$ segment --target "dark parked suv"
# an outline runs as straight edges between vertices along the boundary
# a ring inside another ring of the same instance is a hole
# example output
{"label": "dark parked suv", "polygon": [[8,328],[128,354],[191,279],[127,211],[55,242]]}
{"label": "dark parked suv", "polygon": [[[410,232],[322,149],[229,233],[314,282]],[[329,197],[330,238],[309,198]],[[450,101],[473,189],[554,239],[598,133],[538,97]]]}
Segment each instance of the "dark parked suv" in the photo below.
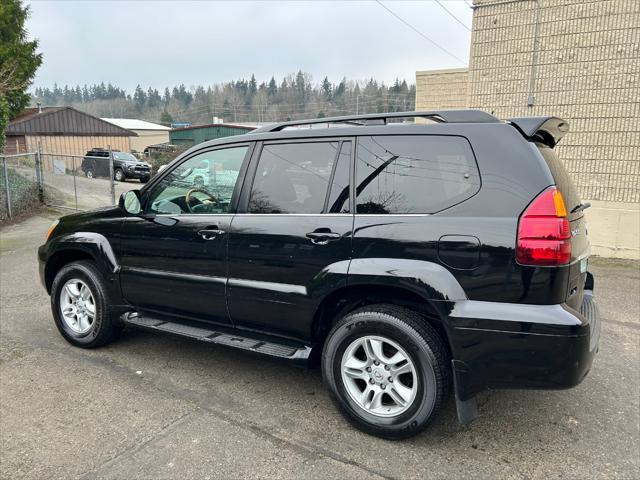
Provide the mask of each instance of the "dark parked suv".
{"label": "dark parked suv", "polygon": [[[589,251],[584,213],[585,208],[553,148],[568,129],[566,122],[556,117],[518,118],[503,122],[484,112],[468,110],[382,114],[290,122],[259,129],[255,133],[202,143],[183,154],[141,190],[126,192],[117,207],[63,217],[53,225],[39,253],[41,278],[51,298],[54,319],[61,334],[72,344],[90,349],[115,339],[125,325],[170,333],[302,364],[321,365],[324,382],[336,404],[350,422],[368,433],[394,439],[412,436],[428,425],[453,389],[460,422],[467,423],[477,415],[475,395],[486,388],[570,388],[580,383],[590,370],[599,339],[599,314],[593,299],[594,277],[587,271]],[[391,123],[412,116],[432,121],[424,124]],[[326,128],[295,128],[315,124]]]}
{"label": "dark parked suv", "polygon": [[[138,179],[143,183],[148,182],[151,176],[151,168],[150,164],[138,160],[135,156],[130,153],[115,151],[111,151],[111,155],[113,159],[113,175],[115,180],[122,182],[128,179]],[[81,169],[87,178],[104,177],[110,178],[109,157],[109,151],[101,148],[94,148],[86,152],[81,164]]]}

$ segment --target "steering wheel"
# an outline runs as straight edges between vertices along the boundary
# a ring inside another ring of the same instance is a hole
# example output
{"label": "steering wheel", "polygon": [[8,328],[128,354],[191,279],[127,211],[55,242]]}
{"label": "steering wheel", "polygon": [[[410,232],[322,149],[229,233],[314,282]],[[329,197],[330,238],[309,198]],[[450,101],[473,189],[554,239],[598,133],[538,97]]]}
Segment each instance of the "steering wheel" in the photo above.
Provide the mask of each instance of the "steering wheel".
{"label": "steering wheel", "polygon": [[214,204],[218,204],[217,198],[203,188],[193,188],[188,191],[185,195],[185,203],[190,213],[194,213],[193,209],[191,205],[191,201],[194,193],[198,192],[202,193],[208,197],[200,203],[208,204],[212,203]]}

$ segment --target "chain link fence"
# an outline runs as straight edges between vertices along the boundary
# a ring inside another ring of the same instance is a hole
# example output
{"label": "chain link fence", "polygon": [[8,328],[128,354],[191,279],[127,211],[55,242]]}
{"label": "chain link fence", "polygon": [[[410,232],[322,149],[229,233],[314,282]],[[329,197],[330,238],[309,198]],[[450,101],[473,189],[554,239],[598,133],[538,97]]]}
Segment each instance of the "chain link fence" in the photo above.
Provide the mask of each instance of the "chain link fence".
{"label": "chain link fence", "polygon": [[122,192],[140,187],[138,180],[133,180],[129,183],[123,180],[117,182],[114,178],[118,172],[114,172],[113,152],[106,150],[95,156],[89,155],[84,156],[58,153],[33,152],[14,155],[0,155],[0,223],[33,211],[43,205],[63,209],[82,211],[115,204]]}
{"label": "chain link fence", "polygon": [[88,210],[104,206],[115,204],[115,197],[116,183],[113,179],[113,167],[109,156],[82,156],[65,154],[41,153],[43,172],[43,185],[44,191],[50,194],[46,196],[47,204],[53,207],[77,210]]}
{"label": "chain link fence", "polygon": [[0,223],[10,218],[22,215],[33,210],[45,202],[41,179],[41,171],[37,153],[27,153],[23,154],[2,156],[0,167]]}

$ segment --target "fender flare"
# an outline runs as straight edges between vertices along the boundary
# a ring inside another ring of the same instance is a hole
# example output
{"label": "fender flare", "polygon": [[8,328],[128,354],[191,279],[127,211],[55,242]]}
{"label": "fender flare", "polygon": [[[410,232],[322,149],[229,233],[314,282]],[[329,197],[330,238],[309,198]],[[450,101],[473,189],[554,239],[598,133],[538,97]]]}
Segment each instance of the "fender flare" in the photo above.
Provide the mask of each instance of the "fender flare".
{"label": "fender flare", "polygon": [[[449,333],[449,315],[456,302],[467,299],[465,292],[454,276],[443,266],[430,261],[389,258],[362,258],[333,264],[335,268],[327,268],[322,272],[330,272],[337,281],[329,282],[320,282],[324,288],[314,288],[314,297],[319,299],[315,305],[310,334],[312,338],[324,322],[323,317],[337,307],[334,301],[341,291],[348,295],[352,288],[364,287],[364,293],[368,287],[386,288],[404,291],[425,302],[438,318],[448,337]],[[332,278],[325,273],[321,277]]]}
{"label": "fender flare", "polygon": [[452,302],[468,299],[462,287],[449,270],[438,263],[421,260],[390,258],[363,258],[352,260],[349,267],[347,279],[347,285],[371,285],[394,286],[408,290],[430,301],[441,301]]}
{"label": "fender flare", "polygon": [[110,243],[106,237],[98,233],[92,232],[75,232],[70,234],[54,238],[40,249],[39,254],[41,260],[45,265],[45,278],[49,278],[51,265],[51,260],[60,254],[70,253],[74,251],[78,251],[90,256],[94,261],[98,269],[103,275],[108,282],[115,286],[115,281],[120,270],[120,266]]}

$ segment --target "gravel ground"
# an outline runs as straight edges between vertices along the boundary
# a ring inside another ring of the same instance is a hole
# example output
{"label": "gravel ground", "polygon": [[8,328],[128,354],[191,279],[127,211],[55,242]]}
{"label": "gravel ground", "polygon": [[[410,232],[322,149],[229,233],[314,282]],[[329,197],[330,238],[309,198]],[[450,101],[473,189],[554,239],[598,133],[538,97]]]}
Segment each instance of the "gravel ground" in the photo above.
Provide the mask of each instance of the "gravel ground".
{"label": "gravel ground", "polygon": [[53,216],[43,215],[0,229],[0,478],[314,478],[504,478],[527,479],[570,478],[640,478],[640,317],[640,276],[639,263],[593,259],[591,269],[596,279],[596,293],[603,317],[602,344],[591,373],[579,387],[566,391],[495,391],[480,395],[480,418],[466,428],[457,425],[453,401],[427,431],[410,441],[390,442],[368,436],[350,427],[335,410],[321,384],[320,373],[182,339],[127,329],[120,341],[98,350],[82,350],[68,345],[55,330],[49,307],[49,299],[38,281],[36,251]]}

